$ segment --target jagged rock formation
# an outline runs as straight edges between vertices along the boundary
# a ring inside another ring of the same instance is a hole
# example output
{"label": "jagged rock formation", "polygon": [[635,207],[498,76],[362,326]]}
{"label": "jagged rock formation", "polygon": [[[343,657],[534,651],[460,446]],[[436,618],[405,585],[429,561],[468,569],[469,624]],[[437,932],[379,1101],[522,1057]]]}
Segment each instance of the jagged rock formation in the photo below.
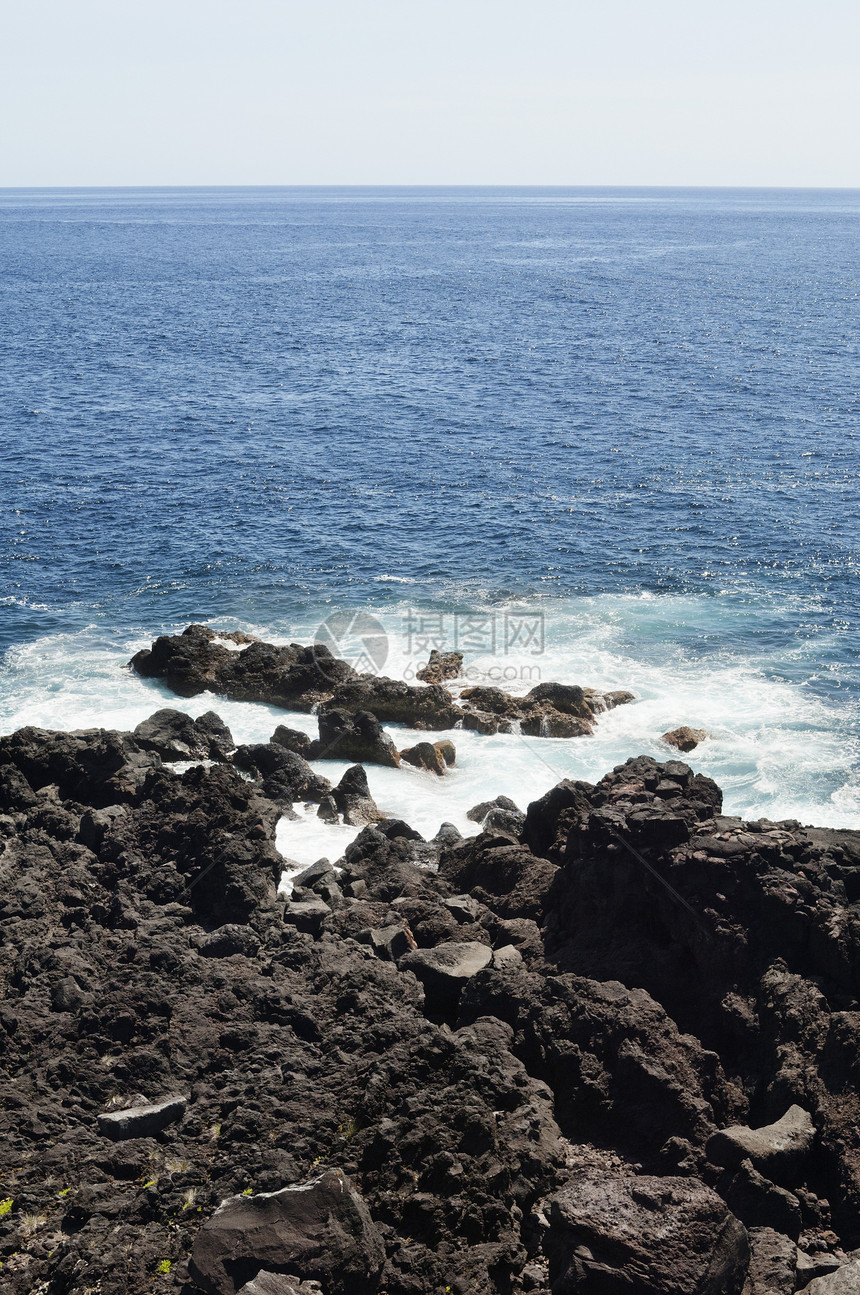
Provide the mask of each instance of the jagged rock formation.
{"label": "jagged rock formation", "polygon": [[[438,731],[461,726],[485,734],[518,730],[528,735],[547,737],[572,737],[592,734],[596,716],[608,709],[634,700],[633,694],[623,690],[601,694],[589,688],[547,682],[539,684],[523,698],[515,698],[495,687],[464,688],[457,703],[441,684],[461,673],[462,653],[434,654],[417,676],[427,681],[421,686],[370,674],[357,674],[349,664],[333,656],[325,645],[275,647],[239,633],[219,634],[207,626],[193,624],[180,635],[162,637],[135,655],[130,664],[142,677],[163,679],[177,695],[188,697],[209,691],[239,700],[260,701],[298,711],[369,712],[380,723],[402,723],[416,729]],[[283,728],[280,741],[303,756],[308,753],[301,734]],[[322,758],[329,748],[321,714],[319,743],[312,758]],[[227,647],[227,640],[240,647]]]}
{"label": "jagged rock formation", "polygon": [[[274,827],[293,794],[331,799],[336,813],[372,815],[361,770],[308,790],[308,766],[288,741],[239,748],[230,762],[176,772],[131,734],[26,730],[0,739],[0,1034],[3,1056],[0,1258],[4,1288],[16,1295],[210,1290],[218,1295],[513,1295],[730,1294],[854,1289],[860,1232],[860,836],[722,816],[720,789],[679,761],[630,760],[597,783],[562,782],[519,817],[514,806],[481,805],[484,831],[465,842],[449,827],[430,842],[399,820],[370,821],[339,859],[304,870],[287,900],[278,897]],[[178,732],[170,724],[157,740],[172,757]]]}

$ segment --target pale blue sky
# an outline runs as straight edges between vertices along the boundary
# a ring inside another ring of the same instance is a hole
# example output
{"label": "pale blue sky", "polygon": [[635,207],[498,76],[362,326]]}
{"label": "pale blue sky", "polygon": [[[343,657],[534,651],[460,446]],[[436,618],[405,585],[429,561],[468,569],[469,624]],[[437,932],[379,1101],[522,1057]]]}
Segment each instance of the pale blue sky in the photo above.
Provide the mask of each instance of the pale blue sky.
{"label": "pale blue sky", "polygon": [[6,2],[0,26],[0,186],[185,184],[590,184],[860,186],[860,3],[856,0],[566,0],[424,0],[19,0]]}

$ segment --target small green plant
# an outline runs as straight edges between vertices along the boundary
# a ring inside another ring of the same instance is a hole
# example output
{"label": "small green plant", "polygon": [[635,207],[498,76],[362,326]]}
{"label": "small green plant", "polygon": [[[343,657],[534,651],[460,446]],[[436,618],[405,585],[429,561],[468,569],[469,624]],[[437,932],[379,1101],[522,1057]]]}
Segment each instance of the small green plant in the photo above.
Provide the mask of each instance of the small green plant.
{"label": "small green plant", "polygon": [[4,1198],[0,1203],[0,1217],[3,1217],[11,1211],[14,1203],[13,1198]]}
{"label": "small green plant", "polygon": [[182,1209],[185,1210],[192,1207],[195,1204],[197,1196],[197,1188],[191,1187],[184,1192]]}
{"label": "small green plant", "polygon": [[241,1195],[245,1196],[249,1196],[253,1194],[253,1190],[250,1186],[242,1191]]}
{"label": "small green plant", "polygon": [[156,1270],[158,1274],[166,1275],[170,1273],[172,1268],[172,1262],[167,1259],[162,1259],[158,1265]]}
{"label": "small green plant", "polygon": [[346,1140],[351,1139],[359,1129],[355,1118],[351,1118],[338,1126],[337,1131],[340,1137]]}
{"label": "small green plant", "polygon": [[142,1186],[143,1190],[145,1190],[152,1186],[156,1186],[158,1181],[156,1177],[145,1182]]}
{"label": "small green plant", "polygon": [[62,1189],[58,1192],[58,1197],[62,1198],[66,1197],[71,1191],[72,1189],[71,1187],[67,1187]]}

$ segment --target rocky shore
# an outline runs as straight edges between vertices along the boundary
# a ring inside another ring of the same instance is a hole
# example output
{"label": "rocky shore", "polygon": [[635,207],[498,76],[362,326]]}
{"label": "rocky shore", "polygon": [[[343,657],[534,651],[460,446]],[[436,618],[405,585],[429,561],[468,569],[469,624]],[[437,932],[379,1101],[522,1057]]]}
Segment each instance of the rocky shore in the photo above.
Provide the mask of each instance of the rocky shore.
{"label": "rocky shore", "polygon": [[443,683],[456,678],[463,659],[461,653],[434,654],[417,676],[427,682],[419,686],[377,675],[360,674],[322,644],[275,647],[242,633],[220,634],[207,626],[194,624],[180,635],[159,637],[150,648],[137,653],[130,664],[142,677],[162,679],[174,693],[187,698],[208,691],[237,700],[265,702],[299,712],[372,713],[380,723],[401,723],[417,729],[437,731],[460,727],[487,734],[517,730],[527,735],[550,737],[586,736],[591,733],[598,714],[634,699],[632,693],[620,690],[602,694],[593,689],[547,682],[539,684],[523,698],[516,698],[495,687],[463,688],[456,702]]}
{"label": "rocky shore", "polygon": [[[358,764],[336,786],[311,767],[286,728],[273,742],[237,748],[220,718],[162,711],[132,733],[24,730],[0,739],[0,1042],[3,1066],[0,1183],[0,1283],[15,1295],[120,1295],[204,1291],[212,1295],[717,1295],[837,1295],[860,1288],[860,834],[723,817],[720,788],[679,760],[629,759],[595,784],[563,781],[527,807],[499,798],[474,809],[482,831],[468,840],[447,824],[428,842],[404,822],[381,817]],[[333,657],[327,687],[306,649],[220,644],[201,626],[135,657],[135,667],[187,696],[205,689],[319,711],[322,730],[370,740],[396,715],[429,730],[450,727],[451,714],[512,718],[483,694],[454,701],[439,680],[418,688],[348,674]],[[285,896],[274,830],[281,816],[303,800],[362,828],[342,857],[308,867]],[[524,698],[520,712],[595,721],[595,693]]]}

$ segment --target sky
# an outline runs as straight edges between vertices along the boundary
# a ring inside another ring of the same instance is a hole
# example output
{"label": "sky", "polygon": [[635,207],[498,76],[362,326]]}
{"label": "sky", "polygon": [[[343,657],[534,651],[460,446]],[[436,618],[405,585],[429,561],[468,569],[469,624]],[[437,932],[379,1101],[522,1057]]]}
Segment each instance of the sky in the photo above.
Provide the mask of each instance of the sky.
{"label": "sky", "polygon": [[404,0],[6,0],[0,12],[0,186],[410,184],[860,186],[860,2],[854,0]]}

